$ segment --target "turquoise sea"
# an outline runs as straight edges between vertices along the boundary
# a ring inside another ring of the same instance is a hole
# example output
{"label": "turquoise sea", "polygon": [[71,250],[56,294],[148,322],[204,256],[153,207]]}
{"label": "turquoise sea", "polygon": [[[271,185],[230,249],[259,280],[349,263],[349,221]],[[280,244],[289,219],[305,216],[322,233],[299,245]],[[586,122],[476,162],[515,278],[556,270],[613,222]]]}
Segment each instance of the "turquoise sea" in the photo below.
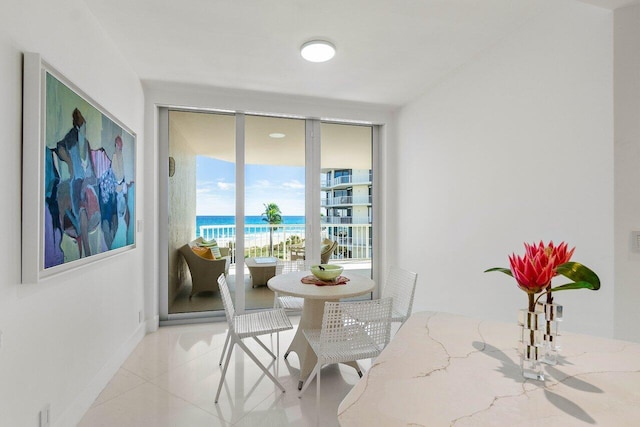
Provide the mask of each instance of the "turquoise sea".
{"label": "turquoise sea", "polygon": [[[196,216],[196,237],[199,236],[201,226],[214,225],[235,225],[235,216]],[[264,221],[262,216],[245,216],[245,234],[260,232],[268,232],[267,223]],[[305,216],[283,216],[283,224],[288,225],[301,225],[305,224]],[[265,226],[263,229],[259,227],[260,225]],[[246,227],[250,225],[250,229]]]}

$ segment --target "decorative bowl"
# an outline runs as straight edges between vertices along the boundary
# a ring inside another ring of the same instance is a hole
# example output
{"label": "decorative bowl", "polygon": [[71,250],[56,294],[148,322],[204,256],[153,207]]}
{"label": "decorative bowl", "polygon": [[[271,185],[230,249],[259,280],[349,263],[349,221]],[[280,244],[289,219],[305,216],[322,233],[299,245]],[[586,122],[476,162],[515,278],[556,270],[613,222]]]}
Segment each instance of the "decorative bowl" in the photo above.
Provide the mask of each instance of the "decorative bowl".
{"label": "decorative bowl", "polygon": [[336,279],[343,271],[343,267],[338,265],[330,264],[311,265],[311,271],[314,276],[321,280],[327,281]]}

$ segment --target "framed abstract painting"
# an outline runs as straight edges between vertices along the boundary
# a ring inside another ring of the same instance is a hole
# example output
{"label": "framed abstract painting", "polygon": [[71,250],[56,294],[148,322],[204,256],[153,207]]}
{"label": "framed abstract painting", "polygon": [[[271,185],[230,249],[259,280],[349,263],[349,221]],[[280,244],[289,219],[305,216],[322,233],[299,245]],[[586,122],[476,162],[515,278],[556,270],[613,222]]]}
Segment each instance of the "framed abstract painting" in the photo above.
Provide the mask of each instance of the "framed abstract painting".
{"label": "framed abstract painting", "polygon": [[43,61],[38,54],[24,53],[23,116],[22,283],[36,283],[47,277],[135,248],[136,200],[136,135],[62,75]]}

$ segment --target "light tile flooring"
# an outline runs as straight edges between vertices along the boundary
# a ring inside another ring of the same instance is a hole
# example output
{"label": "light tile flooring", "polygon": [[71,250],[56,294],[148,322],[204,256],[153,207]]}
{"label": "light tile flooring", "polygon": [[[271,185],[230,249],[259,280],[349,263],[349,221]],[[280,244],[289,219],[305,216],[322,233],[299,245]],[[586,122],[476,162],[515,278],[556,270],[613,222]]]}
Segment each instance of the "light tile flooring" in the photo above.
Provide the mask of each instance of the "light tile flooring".
{"label": "light tile flooring", "polygon": [[[214,400],[222,368],[218,365],[226,333],[226,322],[161,327],[157,332],[147,334],[99,396],[80,422],[80,427],[107,426],[154,426],[190,427],[203,426],[337,426],[337,409],[340,402],[359,379],[354,369],[345,365],[330,365],[322,369],[321,401],[320,409],[316,412],[316,389],[314,381],[300,400],[297,388],[299,365],[297,355],[292,352],[286,361],[282,357],[293,337],[300,317],[291,317],[295,330],[280,333],[280,355],[275,361],[254,341],[250,339],[244,341],[263,364],[267,365],[285,387],[287,393],[282,393],[241,349],[235,347],[218,404]],[[277,345],[276,334],[261,337],[272,350]],[[359,362],[366,371],[370,365],[370,359]]]}

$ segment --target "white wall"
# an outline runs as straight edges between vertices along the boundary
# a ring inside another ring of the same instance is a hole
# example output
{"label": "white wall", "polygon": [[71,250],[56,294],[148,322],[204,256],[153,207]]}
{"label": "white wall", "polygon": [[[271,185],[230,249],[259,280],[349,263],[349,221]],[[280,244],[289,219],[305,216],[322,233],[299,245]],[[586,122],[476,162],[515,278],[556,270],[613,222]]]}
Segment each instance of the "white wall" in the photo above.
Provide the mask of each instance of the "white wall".
{"label": "white wall", "polygon": [[631,230],[640,231],[640,64],[640,5],[616,10],[614,17],[614,38],[615,42],[614,59],[615,81],[614,89],[615,93],[615,213],[616,217],[615,230],[615,280],[616,284],[615,305],[615,333],[618,338],[640,341],[640,311],[637,306],[640,301],[640,253],[631,251]]}
{"label": "white wall", "polygon": [[612,12],[581,3],[561,0],[552,15],[538,16],[429,90],[425,94],[403,108],[398,116],[397,182],[397,265],[417,271],[419,276],[414,310],[437,310],[515,322],[517,309],[526,308],[527,295],[516,287],[514,280],[500,273],[482,273],[487,268],[497,266],[508,267],[508,254],[523,253],[522,243],[542,240],[565,241],[577,248],[573,258],[597,271],[603,284],[600,291],[570,291],[556,295],[556,301],[565,305],[564,329],[607,336],[613,336],[613,207]]}
{"label": "white wall", "polygon": [[[3,151],[0,157],[0,177],[3,207],[0,211],[0,220],[3,230],[0,252],[0,329],[2,333],[0,352],[0,426],[38,426],[38,411],[46,404],[51,404],[51,425],[64,426],[75,425],[145,331],[138,322],[138,312],[143,308],[142,234],[136,234],[139,248],[52,278],[38,285],[21,285],[21,186],[22,52],[38,52],[48,62],[135,132],[138,137],[138,168],[142,166],[144,96],[138,78],[107,38],[81,0],[24,0],[17,2],[3,2],[0,29],[0,123]],[[144,197],[142,174],[138,174],[137,193],[139,198]],[[140,202],[137,207],[138,218],[144,218],[144,205]]]}

